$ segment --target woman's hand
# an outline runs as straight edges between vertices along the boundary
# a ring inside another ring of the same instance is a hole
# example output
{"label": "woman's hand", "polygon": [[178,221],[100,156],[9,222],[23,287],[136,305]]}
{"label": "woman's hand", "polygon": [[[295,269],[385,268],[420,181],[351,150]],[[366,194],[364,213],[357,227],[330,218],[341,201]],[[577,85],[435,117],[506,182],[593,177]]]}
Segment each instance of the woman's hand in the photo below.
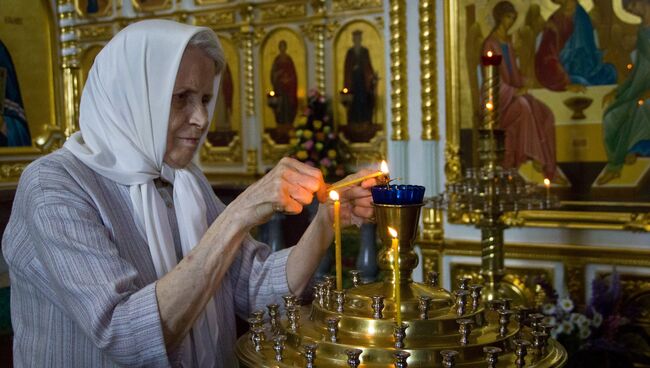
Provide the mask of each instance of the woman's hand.
{"label": "woman's hand", "polygon": [[[378,183],[375,177],[364,181],[358,184],[340,188],[337,192],[339,193],[341,204],[340,218],[342,226],[348,226],[353,224],[358,226],[362,223],[372,221],[374,214],[374,208],[372,204],[372,200],[370,188]],[[333,223],[333,201],[329,200],[328,202],[320,205],[318,216],[326,219],[329,224]],[[343,179],[339,182],[344,182],[356,179],[376,172],[376,170],[364,169]]]}
{"label": "woman's hand", "polygon": [[301,212],[304,206],[310,204],[315,193],[321,202],[326,201],[325,184],[320,170],[293,159],[285,157],[269,172],[258,181],[250,186],[228,206],[234,210],[237,217],[247,229],[268,221],[274,212],[282,212],[288,214],[297,214]]}

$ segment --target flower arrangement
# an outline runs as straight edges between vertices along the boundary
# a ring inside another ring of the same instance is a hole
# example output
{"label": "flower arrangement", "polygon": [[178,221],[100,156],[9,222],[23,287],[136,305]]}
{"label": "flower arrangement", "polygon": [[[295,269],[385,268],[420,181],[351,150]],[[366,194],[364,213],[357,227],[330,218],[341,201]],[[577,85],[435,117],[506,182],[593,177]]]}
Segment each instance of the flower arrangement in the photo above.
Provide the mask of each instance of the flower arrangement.
{"label": "flower arrangement", "polygon": [[554,290],[544,280],[538,281],[537,285],[545,296],[544,302],[541,306],[540,312],[545,315],[545,323],[554,326],[551,332],[551,336],[563,345],[569,354],[568,367],[585,367],[589,366],[608,367],[623,367],[632,366],[632,361],[639,361],[639,352],[648,350],[648,335],[643,331],[638,331],[630,322],[639,313],[624,304],[621,290],[619,274],[615,270],[607,277],[596,278],[592,283],[592,297],[582,313],[578,311],[574,302],[569,297],[559,298]]}
{"label": "flower arrangement", "polygon": [[338,139],[338,135],[334,128],[327,100],[317,89],[311,89],[308,93],[308,103],[303,115],[298,118],[295,124],[295,130],[291,133],[293,148],[289,151],[288,155],[321,170],[325,178],[329,180],[338,180],[347,175],[348,169],[346,164],[349,159],[350,155],[343,143]]}

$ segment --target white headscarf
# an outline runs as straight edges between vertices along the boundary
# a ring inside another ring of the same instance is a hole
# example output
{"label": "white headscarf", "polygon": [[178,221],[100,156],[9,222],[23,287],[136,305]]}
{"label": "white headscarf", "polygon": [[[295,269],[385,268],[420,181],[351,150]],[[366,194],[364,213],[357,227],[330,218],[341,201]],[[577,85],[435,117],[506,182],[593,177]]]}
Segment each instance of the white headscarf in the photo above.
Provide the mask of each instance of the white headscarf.
{"label": "white headscarf", "polygon": [[[208,28],[196,27],[165,20],[147,20],[130,25],[116,35],[97,56],[88,76],[80,102],[80,131],[72,135],[65,145],[75,156],[99,174],[121,184],[129,186],[135,220],[147,242],[158,278],[171,270],[177,263],[173,237],[165,204],[152,181],[161,177],[173,184],[173,199],[184,256],[197,244],[207,229],[205,201],[196,176],[197,169],[190,164],[187,168],[176,170],[163,163],[166,146],[171,100],[176,77],[185,48],[193,35]],[[209,302],[204,312],[192,327],[193,345],[189,333],[183,343],[183,362],[192,362],[192,348],[198,360],[195,364],[202,367],[214,366],[217,339],[216,310],[213,302]],[[211,122],[219,86],[220,74],[215,79],[208,115]],[[216,47],[221,48],[217,36],[211,31]]]}

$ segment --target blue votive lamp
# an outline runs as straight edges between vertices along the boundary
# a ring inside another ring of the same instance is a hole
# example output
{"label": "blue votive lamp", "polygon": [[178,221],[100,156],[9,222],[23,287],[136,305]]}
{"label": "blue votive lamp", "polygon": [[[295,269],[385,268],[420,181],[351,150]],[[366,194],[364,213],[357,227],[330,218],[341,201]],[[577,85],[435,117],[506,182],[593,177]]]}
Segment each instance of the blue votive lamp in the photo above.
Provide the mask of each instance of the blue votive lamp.
{"label": "blue votive lamp", "polygon": [[422,204],[425,190],[425,186],[411,185],[378,185],[371,188],[372,197],[375,204],[395,205],[405,205]]}

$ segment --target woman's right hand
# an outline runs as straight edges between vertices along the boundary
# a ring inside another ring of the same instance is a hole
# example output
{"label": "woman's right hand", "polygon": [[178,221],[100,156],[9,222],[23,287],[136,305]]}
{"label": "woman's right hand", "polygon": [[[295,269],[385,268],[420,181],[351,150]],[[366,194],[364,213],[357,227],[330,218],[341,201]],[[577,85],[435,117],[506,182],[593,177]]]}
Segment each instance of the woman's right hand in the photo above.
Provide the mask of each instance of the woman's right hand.
{"label": "woman's right hand", "polygon": [[321,203],[327,199],[325,190],[326,186],[320,170],[291,158],[285,157],[269,172],[258,181],[250,186],[228,206],[233,211],[244,228],[248,229],[268,221],[275,211],[290,214],[297,214],[301,212],[303,207],[311,203],[315,194]]}

